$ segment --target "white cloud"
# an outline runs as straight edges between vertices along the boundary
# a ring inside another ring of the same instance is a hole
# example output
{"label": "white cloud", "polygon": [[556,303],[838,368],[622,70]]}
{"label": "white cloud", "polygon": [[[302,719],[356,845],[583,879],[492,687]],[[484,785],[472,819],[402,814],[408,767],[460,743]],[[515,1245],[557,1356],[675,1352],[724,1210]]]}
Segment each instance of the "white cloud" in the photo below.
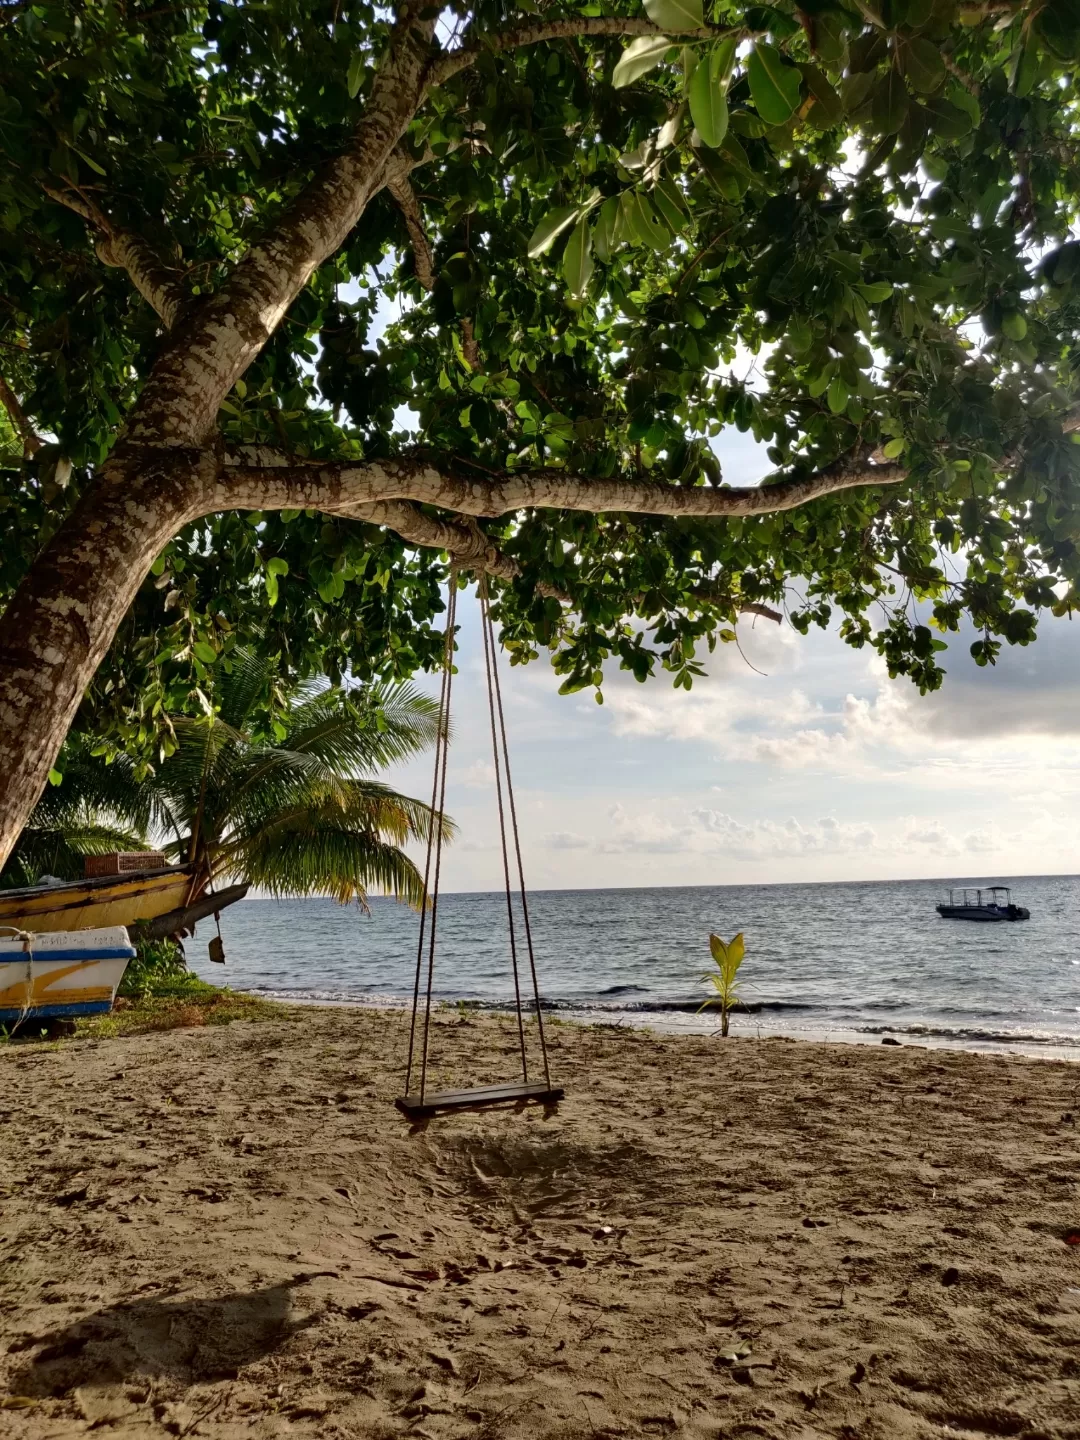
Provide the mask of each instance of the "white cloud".
{"label": "white cloud", "polygon": [[477,760],[472,763],[462,772],[454,777],[455,784],[470,789],[494,790],[496,779],[496,773],[493,765],[490,761]]}
{"label": "white cloud", "polygon": [[815,854],[842,854],[872,851],[877,847],[877,834],[869,824],[842,822],[830,816],[805,824],[792,817],[781,823],[759,819],[746,824],[725,813],[708,809],[692,811],[692,817],[707,837],[710,848],[720,852],[750,858],[792,856]]}
{"label": "white cloud", "polygon": [[[1080,626],[1045,621],[1039,642],[1025,650],[1006,650],[996,670],[978,670],[951,636],[944,691],[922,698],[907,681],[890,681],[875,652],[846,648],[834,634],[812,631],[807,638],[761,621],[739,627],[746,656],[766,677],[753,673],[730,644],[700,655],[711,674],[688,693],[674,690],[663,673],[642,687],[614,666],[604,679],[605,704],[556,696],[559,680],[545,663],[503,669],[504,692],[526,869],[537,888],[807,880],[973,874],[985,879],[1080,868]],[[487,712],[473,607],[465,612],[460,681],[455,684],[455,748],[450,764],[448,808],[461,828],[444,861],[447,888],[490,889],[502,882],[498,846],[488,842],[497,834]],[[430,793],[430,756],[391,777],[411,794]]]}
{"label": "white cloud", "polygon": [[792,817],[782,822],[767,820],[742,821],[729,814],[709,808],[694,808],[683,817],[668,818],[651,811],[629,812],[619,804],[609,811],[610,829],[597,837],[596,848],[600,854],[649,854],[722,855],[750,859],[865,852],[877,848],[877,835],[869,824],[841,822],[832,816],[805,823]]}

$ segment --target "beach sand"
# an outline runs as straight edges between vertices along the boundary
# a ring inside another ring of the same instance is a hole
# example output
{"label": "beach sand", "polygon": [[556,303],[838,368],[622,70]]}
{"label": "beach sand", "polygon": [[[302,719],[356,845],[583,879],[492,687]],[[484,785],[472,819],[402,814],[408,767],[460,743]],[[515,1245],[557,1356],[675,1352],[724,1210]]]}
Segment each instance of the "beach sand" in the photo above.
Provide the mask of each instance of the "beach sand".
{"label": "beach sand", "polygon": [[[442,1117],[415,1134],[395,1111],[408,1024],[401,1014],[313,1008],[303,1018],[0,1051],[0,1434],[34,1440],[98,1432],[106,1436],[735,1437],[1080,1437],[1080,1247],[1065,1237],[1080,1224],[1080,1069],[1065,1063],[906,1048],[658,1036],[626,1029],[551,1027],[552,1063],[568,1094],[554,1116],[535,1110]],[[515,1036],[510,1022],[439,1012],[432,1041],[444,1081],[482,1083],[513,1074]]]}

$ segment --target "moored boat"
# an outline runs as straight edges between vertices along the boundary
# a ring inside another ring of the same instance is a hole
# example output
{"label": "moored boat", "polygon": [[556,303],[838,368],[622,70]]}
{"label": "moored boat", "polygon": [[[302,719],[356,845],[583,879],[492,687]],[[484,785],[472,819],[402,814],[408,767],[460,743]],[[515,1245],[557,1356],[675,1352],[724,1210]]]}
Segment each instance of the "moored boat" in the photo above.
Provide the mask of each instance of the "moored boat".
{"label": "moored boat", "polygon": [[1010,888],[1003,886],[991,886],[980,888],[949,889],[949,899],[938,904],[936,908],[941,918],[958,919],[980,922],[995,922],[1025,920],[1031,918],[1028,908],[1013,903]]}
{"label": "moored boat", "polygon": [[0,928],[0,1024],[9,1030],[40,1020],[55,1020],[109,1012],[126,968],[136,952],[124,927],[36,933],[7,926]]}
{"label": "moored boat", "polygon": [[71,881],[0,890],[0,926],[38,933],[107,928],[151,921],[172,911],[181,910],[192,901],[192,869],[184,866],[155,868]]}

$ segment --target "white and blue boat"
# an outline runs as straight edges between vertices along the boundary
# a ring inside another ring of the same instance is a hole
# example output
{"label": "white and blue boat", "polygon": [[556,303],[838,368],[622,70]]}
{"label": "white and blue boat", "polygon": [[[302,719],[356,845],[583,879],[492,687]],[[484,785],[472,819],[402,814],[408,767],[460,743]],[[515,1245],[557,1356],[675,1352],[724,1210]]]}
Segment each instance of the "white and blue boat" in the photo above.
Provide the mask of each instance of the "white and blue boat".
{"label": "white and blue boat", "polygon": [[11,927],[0,928],[0,1026],[11,1030],[29,1023],[108,1013],[128,964],[137,953],[124,926],[106,928],[36,933]]}

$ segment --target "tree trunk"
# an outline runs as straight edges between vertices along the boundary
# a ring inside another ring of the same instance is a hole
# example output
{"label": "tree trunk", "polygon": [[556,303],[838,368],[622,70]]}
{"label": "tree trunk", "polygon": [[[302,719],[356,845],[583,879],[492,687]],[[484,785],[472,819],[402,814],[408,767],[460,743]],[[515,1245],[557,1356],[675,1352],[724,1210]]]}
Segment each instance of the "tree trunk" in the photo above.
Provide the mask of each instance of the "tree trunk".
{"label": "tree trunk", "polygon": [[45,785],[51,767],[89,685],[139,587],[160,551],[199,508],[199,498],[212,485],[218,462],[213,455],[174,451],[113,459],[35,563],[0,621],[0,866],[6,860]]}

